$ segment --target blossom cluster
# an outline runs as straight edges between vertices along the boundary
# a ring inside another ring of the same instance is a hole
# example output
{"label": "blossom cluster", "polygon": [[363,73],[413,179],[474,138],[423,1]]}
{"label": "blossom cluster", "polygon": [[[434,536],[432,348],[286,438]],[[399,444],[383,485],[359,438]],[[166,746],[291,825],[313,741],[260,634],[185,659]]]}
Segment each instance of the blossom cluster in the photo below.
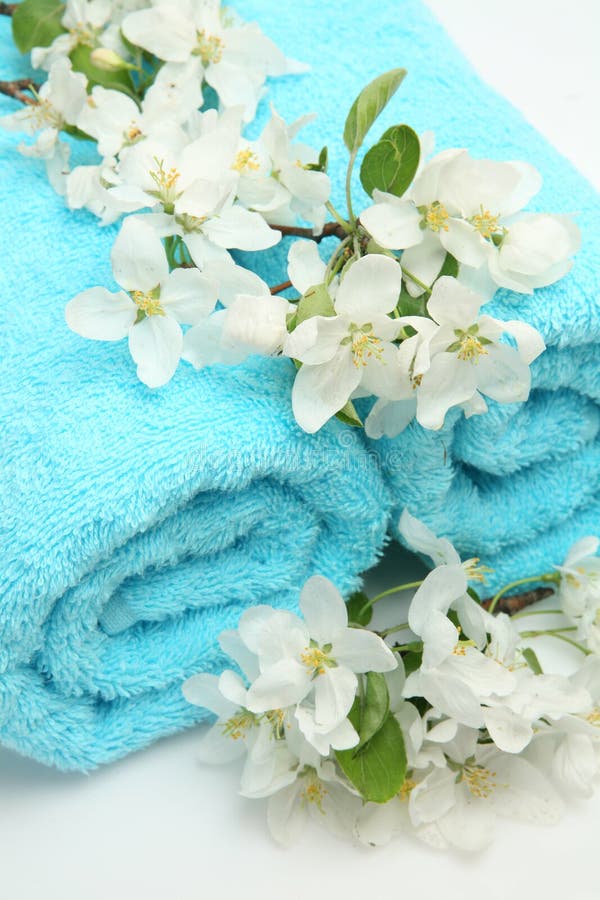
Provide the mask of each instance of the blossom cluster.
{"label": "blossom cluster", "polygon": [[[488,399],[504,404],[527,400],[531,384],[530,365],[545,347],[541,334],[521,319],[499,320],[480,311],[499,286],[526,294],[567,274],[580,241],[577,227],[568,217],[523,211],[542,184],[531,164],[474,158],[463,148],[432,154],[432,134],[417,135],[407,124],[390,127],[366,153],[359,172],[370,204],[355,216],[351,187],[353,168],[368,131],[405,76],[402,69],[392,69],[369,84],[350,107],[343,138],[349,152],[347,210],[340,213],[332,204],[326,147],[319,152],[296,139],[310,115],[288,125],[275,110],[258,139],[248,140],[244,129],[254,117],[268,77],[305,71],[301,64],[289,61],[255,24],[246,23],[217,0],[119,0],[68,0],[48,26],[24,30],[22,9],[34,19],[41,0],[24,0],[14,18],[15,37],[25,48],[41,34],[43,46],[32,45],[32,62],[49,73],[30,104],[2,120],[4,127],[25,131],[35,139],[20,146],[23,153],[45,159],[50,180],[72,209],[88,208],[104,225],[125,217],[112,251],[113,275],[121,291],[98,285],[79,292],[66,306],[67,325],[85,338],[103,341],[127,340],[140,380],[153,389],[168,383],[182,359],[198,368],[216,364],[237,365],[252,354],[276,355],[297,369],[291,400],[296,421],[307,433],[319,430],[333,415],[365,428],[370,437],[395,436],[415,418],[423,428],[440,429],[450,408],[458,407],[468,416],[486,412]],[[305,235],[289,249],[287,281],[273,288],[235,260],[235,251],[267,251],[289,232]],[[70,166],[66,135],[95,143],[99,158],[93,164]],[[335,234],[341,242],[326,260],[316,247],[325,234]],[[371,398],[358,413],[353,400]],[[287,283],[294,295],[278,296]]]}
{"label": "blossom cluster", "polygon": [[[188,701],[213,711],[218,717],[200,742],[200,759],[212,764],[243,758],[240,793],[249,799],[268,798],[268,825],[274,837],[286,845],[296,837],[309,815],[338,833],[372,845],[387,843],[394,836],[412,833],[433,847],[477,851],[491,841],[497,816],[533,823],[551,823],[559,820],[566,796],[588,797],[600,768],[600,649],[591,622],[600,618],[600,559],[594,555],[599,540],[586,539],[572,550],[565,565],[535,579],[555,585],[562,607],[545,613],[575,617],[590,641],[587,647],[570,638],[574,626],[522,632],[523,619],[539,610],[523,610],[514,618],[495,612],[501,590],[487,609],[477,600],[472,586],[486,577],[476,558],[462,562],[450,541],[438,538],[405,510],[400,523],[405,541],[435,564],[414,595],[406,622],[377,633],[363,625],[374,602],[360,593],[347,605],[327,578],[312,576],[299,596],[302,616],[260,605],[243,613],[237,630],[221,634],[221,645],[238,669],[192,676],[182,687]],[[544,633],[574,643],[585,660],[570,676],[543,672],[531,641]]]}

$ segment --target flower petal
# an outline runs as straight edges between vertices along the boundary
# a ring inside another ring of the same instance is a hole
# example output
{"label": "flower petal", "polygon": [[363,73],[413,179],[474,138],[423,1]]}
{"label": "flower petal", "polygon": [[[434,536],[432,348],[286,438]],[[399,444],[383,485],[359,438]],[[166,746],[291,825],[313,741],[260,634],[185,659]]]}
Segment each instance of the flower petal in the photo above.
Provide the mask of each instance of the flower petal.
{"label": "flower petal", "polygon": [[247,708],[253,712],[260,713],[276,709],[281,709],[299,703],[308,694],[312,687],[312,683],[308,669],[297,661],[289,658],[277,662],[260,675],[248,690],[247,699]]}
{"label": "flower petal", "polygon": [[311,638],[321,645],[331,642],[335,633],[347,627],[348,619],[346,606],[339,592],[333,583],[323,576],[315,575],[308,579],[301,591],[299,604]]}
{"label": "flower petal", "polygon": [[137,308],[129,296],[123,292],[113,293],[101,287],[95,287],[80,293],[67,303],[65,310],[66,322],[72,330],[83,337],[96,340],[115,341],[124,338],[135,321],[137,314]]}
{"label": "flower petal", "polygon": [[421,215],[411,201],[402,201],[400,202],[383,202],[377,203],[362,212],[360,218],[362,224],[381,247],[397,250],[408,248],[418,244],[423,238],[423,232],[420,227]]}
{"label": "flower petal", "polygon": [[161,241],[154,229],[140,219],[130,215],[124,222],[112,248],[111,259],[114,276],[117,282],[127,291],[151,291],[165,280],[170,272],[165,251]]}
{"label": "flower petal", "polygon": [[178,268],[169,274],[161,287],[160,298],[161,306],[178,322],[182,324],[195,325],[205,319],[213,310],[217,300],[218,290],[218,283],[196,269],[188,269]]}
{"label": "flower petal", "polygon": [[129,347],[131,355],[136,363],[138,378],[149,387],[153,388],[163,386],[171,379],[177,367],[181,354],[183,339],[181,328],[174,319],[164,316],[154,315],[146,318],[131,329],[129,333]]}
{"label": "flower petal", "polygon": [[372,317],[389,313],[396,307],[400,294],[402,282],[402,271],[398,262],[388,257],[375,254],[370,254],[355,262],[346,273],[340,285],[335,302],[336,312],[351,318],[358,326],[371,321]]}
{"label": "flower petal", "polygon": [[394,655],[381,638],[371,631],[354,628],[345,628],[333,637],[332,655],[338,664],[358,673],[372,672],[385,672],[394,670],[397,666],[397,661]]}
{"label": "flower petal", "polygon": [[326,668],[324,672],[316,677],[314,681],[315,699],[315,719],[317,724],[331,730],[338,726],[347,716],[355,699],[357,684],[356,674],[343,666],[335,668]]}
{"label": "flower petal", "polygon": [[296,375],[292,392],[292,404],[295,417],[299,425],[308,433],[316,432],[345,405],[360,382],[360,372],[358,367],[354,365],[351,352],[345,347],[331,361],[318,365],[303,365]]}
{"label": "flower petal", "polygon": [[319,254],[316,244],[312,241],[301,240],[293,243],[290,248],[288,255],[288,273],[293,286],[303,295],[310,287],[321,284],[324,280],[325,272],[325,264]]}

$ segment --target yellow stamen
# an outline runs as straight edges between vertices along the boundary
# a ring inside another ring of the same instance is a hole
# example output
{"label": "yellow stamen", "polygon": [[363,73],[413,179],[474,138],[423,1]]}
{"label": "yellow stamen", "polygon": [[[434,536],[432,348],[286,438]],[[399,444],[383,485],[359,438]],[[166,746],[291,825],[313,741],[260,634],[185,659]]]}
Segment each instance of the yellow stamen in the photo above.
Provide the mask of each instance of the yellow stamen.
{"label": "yellow stamen", "polygon": [[481,799],[487,799],[493,792],[497,785],[494,780],[496,773],[489,770],[483,766],[477,765],[466,765],[463,767],[461,779],[467,786],[471,794],[475,797]]}
{"label": "yellow stamen", "polygon": [[328,664],[328,658],[326,653],[318,647],[308,647],[300,656],[302,663],[312,672],[316,675],[324,674],[325,668]]}
{"label": "yellow stamen", "polygon": [[245,738],[249,730],[257,723],[254,715],[248,711],[241,709],[224,723],[222,725],[223,734],[235,741]]}
{"label": "yellow stamen", "polygon": [[486,239],[490,239],[500,230],[499,221],[499,215],[493,216],[489,210],[485,210],[482,205],[481,212],[470,219],[471,223],[478,232]]}
{"label": "yellow stamen", "polygon": [[307,804],[314,804],[322,814],[325,814],[322,804],[324,799],[328,792],[323,783],[316,774],[307,776],[307,783],[299,795],[301,800],[302,805]]}
{"label": "yellow stamen", "polygon": [[411,791],[416,787],[416,782],[410,778],[406,778],[403,783],[398,794],[399,799],[403,802],[407,802],[410,796]]}
{"label": "yellow stamen", "polygon": [[245,170],[256,171],[261,167],[257,156],[250,148],[239,151],[232,167],[235,170],[241,172]]}
{"label": "yellow stamen", "polygon": [[224,48],[224,43],[221,38],[207,33],[204,29],[197,32],[197,44],[192,55],[200,56],[202,62],[205,66],[211,63],[218,63],[221,61]]}
{"label": "yellow stamen", "polygon": [[448,223],[449,215],[444,205],[437,201],[425,207],[423,224],[432,231],[437,233],[441,231],[449,231]]}
{"label": "yellow stamen", "polygon": [[586,716],[586,720],[591,724],[597,727],[600,727],[600,707],[594,707],[592,711]]}
{"label": "yellow stamen", "polygon": [[487,351],[484,347],[479,339],[474,335],[464,334],[460,342],[460,348],[458,352],[458,358],[464,361],[472,362],[476,362],[480,355],[487,355]]}
{"label": "yellow stamen", "polygon": [[373,356],[379,360],[382,360],[383,349],[381,340],[375,336],[372,329],[366,330],[370,326],[364,326],[363,329],[357,329],[352,333],[351,342],[351,346],[354,364],[357,368],[368,364],[368,360]]}
{"label": "yellow stamen", "polygon": [[147,293],[140,291],[135,291],[131,292],[131,296],[138,309],[146,316],[155,316],[153,315],[165,316],[164,310],[160,302],[159,293],[156,288],[151,292]]}

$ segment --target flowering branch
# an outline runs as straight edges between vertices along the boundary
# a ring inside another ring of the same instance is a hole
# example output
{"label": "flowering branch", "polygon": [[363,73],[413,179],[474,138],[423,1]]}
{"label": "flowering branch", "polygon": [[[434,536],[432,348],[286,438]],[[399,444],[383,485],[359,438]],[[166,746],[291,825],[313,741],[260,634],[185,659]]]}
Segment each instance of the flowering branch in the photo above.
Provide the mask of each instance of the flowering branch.
{"label": "flowering branch", "polygon": [[[34,98],[23,92],[32,89],[37,91],[39,87],[32,79],[26,78],[10,81],[0,81],[0,93],[7,95],[25,104],[31,105],[36,103]],[[10,13],[2,13],[7,15]]]}
{"label": "flowering branch", "polygon": [[8,3],[0,2],[0,15],[11,16],[16,8],[16,3]]}
{"label": "flowering branch", "polygon": [[328,222],[323,227],[322,231],[316,235],[311,228],[272,224],[270,229],[278,231],[284,236],[293,236],[312,240],[317,243],[328,237],[336,237],[342,240],[347,237],[347,233],[341,224],[334,222]]}
{"label": "flowering branch", "polygon": [[276,295],[287,289],[292,287],[292,282],[288,280],[270,288],[271,295]]}
{"label": "flowering branch", "polygon": [[[494,612],[502,612],[512,616],[529,606],[534,604],[552,595],[554,592],[553,588],[541,587],[539,588],[499,599],[495,605]],[[482,601],[482,605],[485,609],[489,609],[493,601],[493,597]]]}

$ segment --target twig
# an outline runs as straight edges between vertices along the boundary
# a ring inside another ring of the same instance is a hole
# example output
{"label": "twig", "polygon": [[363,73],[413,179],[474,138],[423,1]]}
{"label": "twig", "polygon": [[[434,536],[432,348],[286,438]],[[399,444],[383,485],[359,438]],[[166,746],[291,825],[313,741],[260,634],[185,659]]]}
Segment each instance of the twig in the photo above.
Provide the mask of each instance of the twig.
{"label": "twig", "polygon": [[270,225],[271,229],[279,231],[284,236],[293,236],[306,238],[319,243],[325,238],[330,237],[336,237],[342,240],[347,236],[347,233],[341,225],[336,222],[329,222],[324,225],[322,232],[318,234],[314,234],[312,230],[313,229],[293,226],[279,225]]}
{"label": "twig", "polygon": [[36,92],[40,87],[31,79],[25,78],[12,81],[0,81],[0,93],[4,94],[30,106],[37,102],[34,98],[28,94],[24,93],[28,89],[33,88]]}
{"label": "twig", "polygon": [[282,283],[270,288],[271,295],[276,295],[285,290],[292,287],[292,282],[288,280]]}
{"label": "twig", "polygon": [[[523,609],[546,598],[554,593],[553,588],[542,587],[515,595],[502,597],[497,602],[494,612],[503,612],[509,615],[514,615]],[[492,604],[492,598],[482,601],[482,606],[487,609]]]}
{"label": "twig", "polygon": [[15,3],[8,3],[0,2],[0,15],[12,16],[17,4]]}

